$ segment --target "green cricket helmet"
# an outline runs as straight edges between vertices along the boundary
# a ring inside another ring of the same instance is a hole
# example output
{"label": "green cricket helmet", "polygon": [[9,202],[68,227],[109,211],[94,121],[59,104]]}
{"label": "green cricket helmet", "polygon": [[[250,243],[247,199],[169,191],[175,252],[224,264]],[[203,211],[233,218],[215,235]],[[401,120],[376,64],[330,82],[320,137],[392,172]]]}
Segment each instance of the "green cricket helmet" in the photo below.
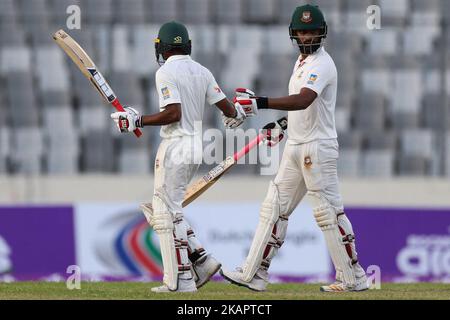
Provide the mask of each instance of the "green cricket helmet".
{"label": "green cricket helmet", "polygon": [[162,25],[159,31],[158,36],[155,40],[155,53],[157,61],[161,66],[164,62],[163,54],[171,50],[177,49],[184,54],[189,55],[191,54],[191,41],[186,27],[182,24],[175,21],[171,21],[166,23]]}
{"label": "green cricket helmet", "polygon": [[[308,4],[295,8],[289,28],[289,34],[292,41],[296,41],[302,54],[312,54],[318,50],[323,44],[323,39],[325,39],[327,35],[328,27],[323,14],[318,6]],[[299,31],[297,30],[304,31],[320,30],[320,34],[316,36],[312,37],[311,41],[307,43],[303,43],[300,38],[296,35],[295,31]]]}

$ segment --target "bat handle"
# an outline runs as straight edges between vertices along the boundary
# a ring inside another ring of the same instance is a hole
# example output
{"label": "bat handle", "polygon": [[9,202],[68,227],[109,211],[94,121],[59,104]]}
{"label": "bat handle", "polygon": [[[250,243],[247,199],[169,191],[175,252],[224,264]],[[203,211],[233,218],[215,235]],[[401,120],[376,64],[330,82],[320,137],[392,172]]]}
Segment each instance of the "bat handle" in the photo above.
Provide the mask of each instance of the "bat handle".
{"label": "bat handle", "polygon": [[259,144],[264,138],[264,136],[263,134],[259,134],[257,137],[252,140],[245,146],[239,151],[234,154],[234,161],[236,162],[241,158],[246,155],[249,151]]}
{"label": "bat handle", "polygon": [[[116,99],[112,101],[112,105],[114,106],[116,110],[121,112],[124,111],[125,111],[122,105],[118,99],[117,97]],[[139,129],[137,128],[133,131],[136,136],[136,137],[140,138],[138,137],[142,136],[142,131]]]}

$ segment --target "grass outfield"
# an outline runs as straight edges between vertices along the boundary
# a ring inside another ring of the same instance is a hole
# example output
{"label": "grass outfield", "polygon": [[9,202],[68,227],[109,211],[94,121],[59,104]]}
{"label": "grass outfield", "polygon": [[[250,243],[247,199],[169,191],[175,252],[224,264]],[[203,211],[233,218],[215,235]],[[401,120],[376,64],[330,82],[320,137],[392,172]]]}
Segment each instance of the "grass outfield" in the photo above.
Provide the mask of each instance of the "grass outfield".
{"label": "grass outfield", "polygon": [[450,300],[450,284],[421,283],[413,284],[397,284],[383,283],[380,290],[372,290],[356,293],[323,293],[319,291],[319,284],[273,284],[268,287],[268,291],[261,293],[253,292],[245,288],[239,287],[223,282],[213,282],[206,285],[195,293],[154,294],[149,291],[151,287],[160,283],[114,282],[83,282],[80,290],[68,290],[64,282],[17,282],[15,283],[0,283],[0,299],[84,299],[161,299],[165,300],[174,299],[191,300],[256,300],[260,299],[279,300],[291,300],[354,299],[374,300],[383,299],[441,299]]}

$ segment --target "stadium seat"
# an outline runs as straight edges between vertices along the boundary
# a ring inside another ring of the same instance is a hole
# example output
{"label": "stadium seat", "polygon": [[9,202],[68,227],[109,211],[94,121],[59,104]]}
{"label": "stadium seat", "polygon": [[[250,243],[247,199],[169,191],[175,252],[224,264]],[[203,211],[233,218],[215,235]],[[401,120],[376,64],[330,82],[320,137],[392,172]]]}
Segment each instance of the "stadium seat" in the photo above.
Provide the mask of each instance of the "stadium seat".
{"label": "stadium seat", "polygon": [[145,23],[146,19],[146,12],[145,7],[144,0],[129,0],[123,1],[119,0],[115,0],[113,4],[115,15],[115,21],[120,24],[134,25],[135,24],[141,24]]}
{"label": "stadium seat", "polygon": [[0,74],[6,75],[10,72],[24,72],[31,71],[31,53],[28,47],[24,46],[5,46],[0,49]]}
{"label": "stadium seat", "polygon": [[346,132],[350,130],[351,128],[351,107],[347,105],[347,106],[342,105],[340,106],[337,105],[335,111],[335,115],[336,129],[338,133],[342,132]]}
{"label": "stadium seat", "polygon": [[423,98],[423,102],[420,114],[421,114],[421,119],[423,122],[423,127],[431,129],[440,130],[445,130],[447,127],[447,120],[448,120],[445,116],[446,112],[445,99],[441,94],[437,93],[438,94],[426,94]]}
{"label": "stadium seat", "polygon": [[387,0],[379,0],[379,5],[383,14],[382,20],[383,20],[382,24],[391,27],[403,27],[405,24],[408,17],[410,13],[410,0],[397,0],[393,1]]}
{"label": "stadium seat", "polygon": [[40,174],[42,171],[42,164],[44,147],[43,144],[43,132],[39,127],[28,126],[15,129],[12,133],[12,148],[11,157],[14,172],[22,174]]}
{"label": "stadium seat", "polygon": [[69,74],[64,59],[66,59],[63,52],[58,47],[53,45],[54,46],[48,46],[36,48],[35,56],[36,62],[34,66],[36,70],[36,75],[39,81],[39,88],[42,92],[51,91],[61,91],[68,92],[70,87],[69,78]]}
{"label": "stadium seat", "polygon": [[159,67],[156,61],[156,59],[153,39],[156,39],[160,25],[140,25],[131,27],[131,47],[129,47],[131,59],[131,70],[140,77],[153,79],[156,71]]}
{"label": "stadium seat", "polygon": [[298,0],[279,0],[276,12],[277,12],[277,22],[280,24],[284,24],[288,23],[291,19],[294,11],[297,6],[301,5]]}
{"label": "stadium seat", "polygon": [[112,48],[115,48],[112,53],[112,64],[113,71],[118,72],[129,72],[131,68],[131,51],[129,50],[130,38],[129,40],[130,32],[130,28],[125,25],[116,25],[112,30],[111,38],[112,42]]}
{"label": "stadium seat", "polygon": [[360,169],[361,163],[361,157],[362,137],[360,131],[353,130],[349,132],[341,132],[338,136],[339,149],[338,170],[338,175],[346,177],[358,177],[361,173]]}
{"label": "stadium seat", "polygon": [[445,167],[445,173],[447,177],[450,177],[450,132],[446,132],[448,133],[445,136],[445,151],[444,155]]}
{"label": "stadium seat", "polygon": [[49,12],[48,1],[46,0],[37,0],[29,1],[25,0],[21,0],[16,2],[18,5],[18,12],[20,15],[20,19],[24,26],[27,31],[31,31],[35,28],[37,24],[42,23],[47,24],[51,21]]}
{"label": "stadium seat", "polygon": [[109,134],[103,130],[93,130],[87,133],[85,138],[82,138],[81,165],[83,170],[88,173],[99,172],[103,172],[105,173],[112,172],[115,167],[115,163],[116,159],[114,151],[113,140]]}
{"label": "stadium seat", "polygon": [[37,103],[37,99],[32,81],[31,73],[21,72],[10,73],[6,83],[7,85],[6,97],[8,101],[9,112],[11,124],[13,128],[22,127],[37,127],[39,124],[39,111],[36,104]]}
{"label": "stadium seat", "polygon": [[268,96],[287,95],[288,93],[288,88],[289,80],[291,76],[294,64],[295,64],[296,60],[291,59],[290,55],[272,54],[263,54],[260,61],[261,69],[258,77],[259,79],[261,91],[264,95]]}
{"label": "stadium seat", "polygon": [[136,174],[136,175],[149,173],[153,164],[150,161],[150,157],[151,153],[147,143],[148,139],[148,135],[143,136],[139,139],[137,139],[132,135],[121,135],[118,139],[118,150],[119,154],[118,165],[118,172],[125,174]]}
{"label": "stadium seat", "polygon": [[398,29],[386,27],[374,32],[367,33],[365,38],[368,43],[368,53],[374,56],[377,55],[394,55],[398,54],[399,50],[399,38]]}
{"label": "stadium seat", "polygon": [[383,130],[385,127],[385,114],[386,112],[384,95],[375,93],[371,94],[367,93],[363,93],[358,96],[356,104],[356,108],[354,113],[355,121],[355,128],[362,130]]}
{"label": "stadium seat", "polygon": [[144,105],[144,99],[143,94],[140,83],[138,77],[134,73],[130,72],[115,72],[110,75],[110,84],[114,90],[117,95],[124,104],[130,106],[134,106],[139,108]]}
{"label": "stadium seat", "polygon": [[86,17],[86,22],[92,25],[103,25],[108,24],[112,21],[113,17],[113,13],[116,9],[113,3],[113,0],[83,0],[83,10]]}
{"label": "stadium seat", "polygon": [[392,150],[366,150],[362,156],[362,161],[361,170],[362,174],[366,177],[377,178],[389,178],[394,175],[395,163],[395,152]]}
{"label": "stadium seat", "polygon": [[2,123],[2,125],[0,128],[0,174],[4,175],[8,174],[8,159],[11,153],[11,140],[10,129],[7,127]]}
{"label": "stadium seat", "polygon": [[241,23],[242,20],[243,10],[242,0],[215,0],[214,3],[214,14],[216,18],[214,20],[221,24],[231,24],[229,25]]}
{"label": "stadium seat", "polygon": [[429,168],[427,160],[423,157],[413,156],[408,156],[401,154],[398,159],[399,164],[398,169],[398,174],[401,176],[422,176],[427,175]]}
{"label": "stadium seat", "polygon": [[368,55],[361,60],[361,79],[362,91],[368,93],[383,94],[386,98],[390,96],[391,89],[392,85],[391,83],[392,81],[389,67],[387,62],[384,58],[380,56]]}
{"label": "stadium seat", "polygon": [[[26,42],[26,36],[25,32],[22,27],[23,26],[17,23],[17,22],[6,19],[0,18],[0,48],[4,48],[7,46],[24,46]],[[10,32],[10,30],[14,30],[14,32]]]}
{"label": "stadium seat", "polygon": [[351,32],[362,35],[367,34],[372,32],[367,27],[367,19],[368,17],[367,12],[367,8],[372,5],[373,5],[373,1],[369,0],[346,0],[344,2],[343,9],[342,24],[345,30],[351,31]]}
{"label": "stadium seat", "polygon": [[15,1],[13,0],[3,0],[1,1],[0,2],[0,21],[1,21],[6,24],[10,24],[18,22],[18,11],[15,5]]}
{"label": "stadium seat", "polygon": [[150,0],[149,3],[150,4],[149,11],[151,19],[151,23],[164,23],[168,21],[175,20],[179,17],[179,11],[178,6],[176,0]]}
{"label": "stadium seat", "polygon": [[210,16],[211,18],[210,10],[210,6],[212,2],[208,0],[185,0],[181,2],[180,10],[181,12],[181,20],[186,23],[191,24],[205,24],[211,21]]}
{"label": "stadium seat", "polygon": [[273,23],[275,19],[276,2],[269,0],[248,0],[244,2],[245,8],[245,21],[249,23]]}
{"label": "stadium seat", "polygon": [[422,157],[428,160],[433,157],[435,153],[434,136],[433,131],[428,129],[412,129],[408,130],[401,131],[400,142],[400,152],[406,156],[417,157]]}

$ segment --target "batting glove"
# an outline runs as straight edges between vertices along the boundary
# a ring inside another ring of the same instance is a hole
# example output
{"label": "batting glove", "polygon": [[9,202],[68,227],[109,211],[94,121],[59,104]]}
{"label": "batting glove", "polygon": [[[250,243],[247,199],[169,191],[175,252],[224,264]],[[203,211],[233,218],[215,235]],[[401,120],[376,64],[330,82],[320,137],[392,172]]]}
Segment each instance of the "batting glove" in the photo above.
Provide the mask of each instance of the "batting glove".
{"label": "batting glove", "polygon": [[268,109],[268,97],[256,97],[253,91],[245,88],[237,88],[235,92],[234,104],[239,103],[244,110],[247,116],[257,115],[259,109]]}
{"label": "batting glove", "polygon": [[225,127],[231,129],[233,129],[239,127],[244,121],[247,117],[252,115],[247,115],[243,108],[239,103],[235,103],[234,105],[236,112],[236,117],[232,118],[226,116],[222,114],[222,119]]}
{"label": "batting glove", "polygon": [[113,119],[117,126],[120,132],[133,132],[137,128],[142,128],[142,118],[137,110],[131,107],[124,107],[125,111],[121,112],[116,112],[111,114],[111,118]]}
{"label": "batting glove", "polygon": [[233,129],[239,127],[244,121],[244,119],[240,119],[228,117],[223,114],[222,115],[222,120],[225,127],[229,129]]}
{"label": "batting glove", "polygon": [[264,142],[267,146],[272,147],[279,143],[284,137],[284,132],[287,128],[288,119],[285,117],[282,118],[274,122],[269,123],[263,127],[261,131],[265,136]]}

